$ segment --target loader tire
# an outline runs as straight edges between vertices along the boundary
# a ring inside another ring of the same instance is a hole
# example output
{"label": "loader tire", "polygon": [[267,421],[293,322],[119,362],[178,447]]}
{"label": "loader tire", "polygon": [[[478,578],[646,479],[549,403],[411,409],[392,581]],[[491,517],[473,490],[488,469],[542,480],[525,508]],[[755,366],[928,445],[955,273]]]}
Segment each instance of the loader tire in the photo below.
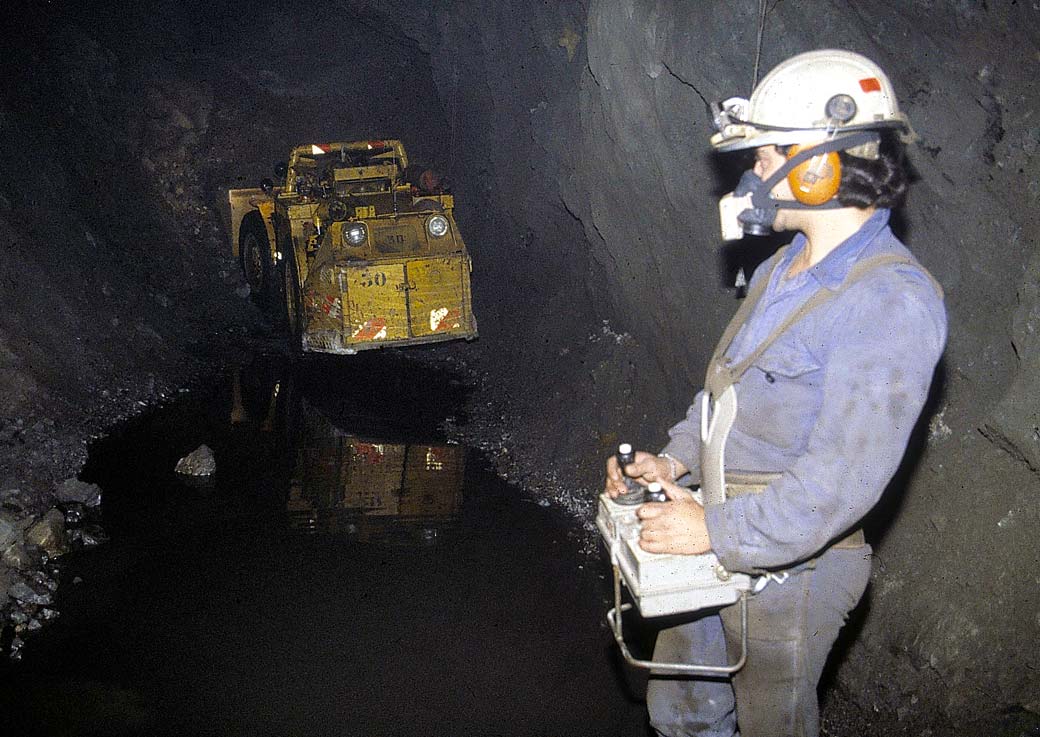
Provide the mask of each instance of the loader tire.
{"label": "loader tire", "polygon": [[270,275],[272,267],[270,253],[270,246],[266,229],[259,215],[254,212],[245,217],[240,227],[239,250],[244,278],[250,289],[252,298],[259,307],[266,307],[270,302],[270,294],[271,290]]}
{"label": "loader tire", "polygon": [[284,280],[285,323],[291,356],[302,353],[303,323],[301,292],[297,266],[294,255],[290,252],[284,260],[283,270]]}

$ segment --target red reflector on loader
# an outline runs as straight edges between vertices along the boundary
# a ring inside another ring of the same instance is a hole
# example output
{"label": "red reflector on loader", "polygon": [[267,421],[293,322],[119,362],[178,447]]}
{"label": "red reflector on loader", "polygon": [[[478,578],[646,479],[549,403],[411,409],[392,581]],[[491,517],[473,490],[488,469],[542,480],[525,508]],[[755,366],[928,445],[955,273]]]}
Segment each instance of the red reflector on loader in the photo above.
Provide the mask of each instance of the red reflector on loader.
{"label": "red reflector on loader", "polygon": [[354,444],[354,448],[356,455],[360,458],[367,464],[377,464],[383,461],[384,454],[382,445],[359,442]]}
{"label": "red reflector on loader", "polygon": [[432,310],[430,314],[430,328],[432,332],[442,332],[460,328],[461,309],[457,307],[451,309],[443,308]]}
{"label": "red reflector on loader", "polygon": [[383,318],[372,318],[354,332],[351,337],[354,339],[363,341],[383,339],[387,336],[386,325],[386,320]]}
{"label": "red reflector on loader", "polygon": [[880,81],[874,77],[869,78],[865,78],[858,81],[863,92],[880,92],[881,88]]}

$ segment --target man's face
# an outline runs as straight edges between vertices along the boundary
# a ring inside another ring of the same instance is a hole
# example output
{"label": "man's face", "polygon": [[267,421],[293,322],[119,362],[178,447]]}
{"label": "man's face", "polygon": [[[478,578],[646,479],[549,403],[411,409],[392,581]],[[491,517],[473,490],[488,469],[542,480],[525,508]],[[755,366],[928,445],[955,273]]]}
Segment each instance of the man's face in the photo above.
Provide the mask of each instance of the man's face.
{"label": "man's face", "polygon": [[[758,147],[755,152],[755,159],[754,170],[757,175],[764,180],[771,176],[782,166],[786,163],[786,158],[775,145]],[[785,176],[771,191],[771,195],[778,199],[791,200],[795,199]]]}

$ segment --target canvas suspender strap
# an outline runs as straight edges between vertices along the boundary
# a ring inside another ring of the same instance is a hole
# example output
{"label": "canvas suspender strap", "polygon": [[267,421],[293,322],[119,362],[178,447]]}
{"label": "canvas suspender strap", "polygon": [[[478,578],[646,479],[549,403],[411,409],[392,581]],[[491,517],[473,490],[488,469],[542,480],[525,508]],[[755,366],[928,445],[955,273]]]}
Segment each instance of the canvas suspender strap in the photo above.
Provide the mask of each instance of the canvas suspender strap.
{"label": "canvas suspender strap", "polygon": [[926,270],[907,257],[896,254],[886,254],[867,259],[854,265],[837,290],[820,289],[813,293],[809,299],[776,327],[756,348],[751,354],[738,364],[730,365],[724,356],[740,329],[749,317],[772,279],[772,275],[779,265],[783,250],[777,253],[768,277],[762,279],[753,292],[748,295],[721,338],[709,364],[704,386],[711,396],[720,396],[721,392],[738,381],[743,375],[780,336],[812,311],[836,297],[875,269],[891,264],[914,266],[927,276],[941,299],[943,295],[942,288]]}
{"label": "canvas suspender strap", "polygon": [[723,366],[723,357],[742,326],[750,317],[772,279],[773,274],[780,263],[789,246],[784,246],[778,250],[771,260],[768,272],[747,294],[742,303],[724,331],[716,347],[708,364],[708,373],[705,380],[705,388],[714,396],[718,396],[722,391],[716,392],[712,390],[712,379],[716,367]]}

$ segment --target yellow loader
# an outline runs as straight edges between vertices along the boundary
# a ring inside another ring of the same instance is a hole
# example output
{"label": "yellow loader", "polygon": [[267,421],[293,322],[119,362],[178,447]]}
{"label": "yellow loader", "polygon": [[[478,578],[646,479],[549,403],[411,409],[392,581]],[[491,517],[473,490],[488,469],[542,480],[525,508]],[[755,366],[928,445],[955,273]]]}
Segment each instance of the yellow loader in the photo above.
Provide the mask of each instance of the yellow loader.
{"label": "yellow loader", "polygon": [[303,145],[294,148],[279,174],[285,178],[279,187],[268,180],[260,188],[229,190],[233,254],[240,259],[249,288],[285,317],[294,349],[310,352],[349,354],[365,349],[477,337],[476,319],[472,313],[470,284],[471,260],[454,218],[454,197],[443,189],[431,171],[413,177],[403,145],[396,139]]}

